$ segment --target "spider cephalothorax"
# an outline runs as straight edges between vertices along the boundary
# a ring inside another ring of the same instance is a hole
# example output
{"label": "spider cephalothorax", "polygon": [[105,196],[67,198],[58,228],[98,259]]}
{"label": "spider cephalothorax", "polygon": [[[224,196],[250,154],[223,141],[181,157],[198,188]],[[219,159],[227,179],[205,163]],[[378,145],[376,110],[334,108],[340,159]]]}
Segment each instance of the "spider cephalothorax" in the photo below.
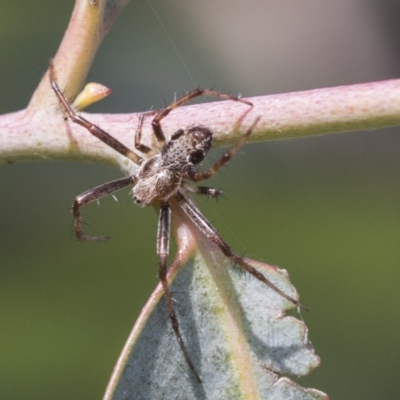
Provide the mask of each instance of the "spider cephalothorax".
{"label": "spider cephalothorax", "polygon": [[168,142],[165,143],[161,151],[162,159],[165,167],[181,173],[186,173],[193,172],[195,168],[206,156],[212,145],[212,132],[207,127],[200,125],[195,126],[191,126],[185,129],[180,129],[173,134]]}
{"label": "spider cephalothorax", "polygon": [[[216,244],[226,257],[282,296],[296,305],[300,305],[298,301],[283,292],[243,258],[235,254],[229,246],[195,206],[187,197],[183,189],[217,198],[221,193],[218,189],[193,185],[187,181],[195,182],[207,179],[225,165],[245,142],[260,118],[257,118],[237,143],[208,170],[197,172],[196,168],[205,157],[212,146],[213,136],[211,130],[202,125],[194,125],[175,131],[167,142],[160,123],[172,110],[203,94],[237,102],[253,107],[250,101],[205,89],[197,89],[158,112],[152,120],[152,128],[157,143],[156,150],[141,144],[141,128],[144,118],[143,114],[139,119],[139,126],[135,135],[135,148],[144,155],[140,156],[99,127],[77,114],[71,106],[55,82],[54,66],[50,63],[50,83],[57,97],[71,120],[87,129],[90,133],[118,152],[139,165],[139,171],[134,175],[118,179],[91,189],[76,197],[72,209],[76,237],[81,240],[103,241],[106,237],[97,237],[83,234],[80,207],[133,184],[132,194],[135,201],[142,206],[150,205],[156,201],[160,203],[157,242],[157,252],[159,264],[159,277],[162,284],[173,329],[186,361],[197,380],[202,382],[190,357],[180,332],[179,324],[169,287],[167,276],[167,259],[169,251],[170,223],[171,213],[169,201],[173,198],[205,238]],[[247,115],[250,107],[239,120],[240,121]]]}

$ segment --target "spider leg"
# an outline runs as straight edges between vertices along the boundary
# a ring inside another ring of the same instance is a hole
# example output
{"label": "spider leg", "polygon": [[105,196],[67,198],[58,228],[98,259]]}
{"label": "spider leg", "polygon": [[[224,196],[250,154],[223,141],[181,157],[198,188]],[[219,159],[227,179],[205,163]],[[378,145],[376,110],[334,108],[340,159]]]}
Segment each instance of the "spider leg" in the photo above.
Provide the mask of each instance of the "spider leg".
{"label": "spider leg", "polygon": [[96,125],[92,124],[92,123],[76,113],[60,89],[55,80],[55,76],[54,65],[50,61],[49,72],[51,86],[61,104],[71,120],[87,129],[89,132],[110,147],[139,165],[143,162],[143,159],[123,144],[108,133]]}
{"label": "spider leg", "polygon": [[211,168],[205,171],[197,173],[194,172],[188,173],[188,178],[194,181],[198,181],[207,179],[214,174],[230,160],[245,143],[252,132],[255,126],[261,118],[257,117],[256,119],[250,127],[245,133],[228,152],[223,155]]}
{"label": "spider leg", "polygon": [[157,139],[161,143],[165,143],[165,136],[162,129],[160,124],[161,120],[167,116],[170,112],[188,102],[194,98],[203,95],[220,98],[227,100],[232,100],[243,103],[252,107],[253,105],[252,103],[239,97],[221,93],[212,90],[206,89],[197,88],[180,99],[174,102],[167,107],[160,111],[154,118],[152,122],[153,131]]}
{"label": "spider leg", "polygon": [[138,126],[135,135],[135,148],[142,152],[151,156],[153,152],[153,150],[149,147],[141,143],[141,135],[143,123],[145,116],[149,114],[154,114],[155,112],[154,111],[150,111],[142,114],[139,117]]}
{"label": "spider leg", "polygon": [[271,282],[260,272],[241,257],[235,254],[230,247],[222,238],[216,230],[200,212],[199,210],[187,201],[185,197],[178,193],[176,196],[177,201],[192,221],[201,231],[206,237],[217,245],[223,253],[228,258],[248,272],[260,281],[272,289],[281,296],[297,306],[304,307],[295,299],[286,294]]}
{"label": "spider leg", "polygon": [[179,325],[167,279],[167,259],[169,252],[170,226],[171,214],[170,207],[168,202],[161,202],[158,226],[157,241],[157,252],[159,263],[159,278],[163,287],[168,310],[174,332],[186,361],[199,383],[201,383],[201,379],[198,374],[190,357],[181,335]]}
{"label": "spider leg", "polygon": [[79,240],[102,241],[109,239],[105,236],[93,236],[85,235],[82,230],[82,222],[81,218],[80,207],[91,202],[99,199],[125,187],[136,183],[136,176],[130,176],[130,177],[118,179],[98,186],[86,191],[78,196],[76,198],[73,204],[72,211],[74,219],[74,225],[75,235]]}
{"label": "spider leg", "polygon": [[218,190],[218,189],[202,186],[197,186],[191,185],[188,183],[184,181],[181,182],[181,187],[182,187],[193,193],[199,194],[202,195],[206,195],[213,198],[218,198],[222,195],[222,191]]}

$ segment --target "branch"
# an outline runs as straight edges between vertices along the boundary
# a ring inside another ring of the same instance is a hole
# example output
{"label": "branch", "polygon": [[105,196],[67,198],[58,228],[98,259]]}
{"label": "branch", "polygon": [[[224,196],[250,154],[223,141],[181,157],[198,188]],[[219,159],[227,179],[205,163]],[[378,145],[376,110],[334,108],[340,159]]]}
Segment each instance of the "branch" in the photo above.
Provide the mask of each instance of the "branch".
{"label": "branch", "polygon": [[[208,126],[214,133],[216,145],[225,145],[236,140],[241,134],[259,115],[261,118],[249,141],[260,141],[313,136],[329,133],[381,128],[400,125],[400,79],[379,82],[252,98],[248,99],[254,104],[254,108],[248,113],[239,129],[235,129],[235,125],[246,109],[245,105],[231,101],[217,102],[182,107],[175,110],[163,121],[163,127],[168,136],[181,127],[193,124],[202,124]],[[99,141],[81,127],[64,120],[63,115],[53,94],[46,74],[27,109],[0,117],[0,162],[10,162],[48,158],[55,159],[82,160],[113,164],[125,172],[131,171],[131,163]],[[134,134],[138,121],[139,114],[83,114],[86,118],[106,130],[129,147],[133,148]],[[151,144],[152,134],[150,123],[151,117],[147,117],[143,129],[143,143]]]}
{"label": "branch", "polygon": [[[75,6],[67,29],[53,61],[55,65],[60,66],[57,71],[57,77],[58,83],[65,91],[66,98],[73,98],[79,93],[84,83],[98,48],[101,42],[113,24],[120,12],[129,0],[76,0]],[[56,104],[49,88],[49,79],[47,71],[33,95],[26,111],[30,114],[41,113],[44,109],[56,112]]]}

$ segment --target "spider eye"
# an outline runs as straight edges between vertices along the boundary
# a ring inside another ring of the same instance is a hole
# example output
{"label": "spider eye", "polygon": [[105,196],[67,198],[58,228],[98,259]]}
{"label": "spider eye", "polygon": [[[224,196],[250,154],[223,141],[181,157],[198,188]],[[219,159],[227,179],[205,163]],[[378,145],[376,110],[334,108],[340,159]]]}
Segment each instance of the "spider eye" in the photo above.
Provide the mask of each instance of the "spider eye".
{"label": "spider eye", "polygon": [[197,164],[204,160],[205,155],[203,151],[201,150],[196,150],[192,152],[189,157],[189,161],[194,164]]}

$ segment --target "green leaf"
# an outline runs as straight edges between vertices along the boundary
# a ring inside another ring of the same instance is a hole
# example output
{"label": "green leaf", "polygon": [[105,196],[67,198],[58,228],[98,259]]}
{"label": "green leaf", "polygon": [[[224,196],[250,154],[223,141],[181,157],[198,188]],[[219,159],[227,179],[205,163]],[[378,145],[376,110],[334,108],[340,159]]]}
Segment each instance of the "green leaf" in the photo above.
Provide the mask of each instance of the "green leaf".
{"label": "green leaf", "polygon": [[[252,276],[233,266],[217,247],[188,224],[183,223],[178,228],[178,254],[170,269],[169,277],[171,289],[183,339],[197,371],[202,379],[202,384],[198,383],[186,362],[173,332],[161,285],[157,287],[142,312],[128,340],[116,366],[103,400],[142,399],[286,399],[327,399],[326,395],[314,389],[303,389],[288,378],[279,378],[279,374],[304,375],[319,365],[319,359],[315,354],[307,336],[307,329],[304,323],[293,317],[285,315],[285,311],[295,306]],[[297,300],[298,296],[285,271],[263,263],[247,259],[273,283],[287,294]]]}

